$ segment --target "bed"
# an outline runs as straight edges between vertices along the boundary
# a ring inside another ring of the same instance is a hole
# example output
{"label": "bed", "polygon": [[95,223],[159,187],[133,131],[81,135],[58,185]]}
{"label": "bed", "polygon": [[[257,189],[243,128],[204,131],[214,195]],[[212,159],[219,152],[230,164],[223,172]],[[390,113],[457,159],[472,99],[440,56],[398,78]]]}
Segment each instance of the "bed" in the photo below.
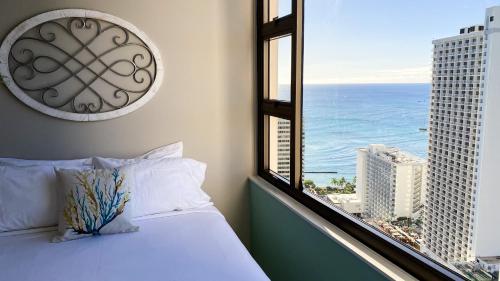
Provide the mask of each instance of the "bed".
{"label": "bed", "polygon": [[55,281],[104,280],[118,280],[122,281],[133,280],[147,281],[152,280],[243,280],[270,280],[254,260],[235,234],[222,215],[215,207],[210,206],[186,211],[177,211],[135,219],[135,223],[140,227],[140,231],[117,235],[106,235],[60,243],[49,243],[54,232],[49,230],[35,233],[5,233],[0,236],[0,279],[4,281],[22,280],[27,281],[51,280]]}

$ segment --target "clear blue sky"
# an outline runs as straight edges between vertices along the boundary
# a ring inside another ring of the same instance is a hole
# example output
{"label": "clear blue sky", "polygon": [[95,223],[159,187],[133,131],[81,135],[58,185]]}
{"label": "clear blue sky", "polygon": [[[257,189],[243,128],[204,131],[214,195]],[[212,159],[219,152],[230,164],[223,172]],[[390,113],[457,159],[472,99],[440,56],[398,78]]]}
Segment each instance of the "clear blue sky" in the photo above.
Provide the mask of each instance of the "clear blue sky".
{"label": "clear blue sky", "polygon": [[[484,23],[485,8],[500,4],[500,0],[305,0],[305,32],[304,83],[404,83],[429,82],[431,73],[432,40],[457,35],[461,27]],[[280,0],[280,14],[290,10],[290,0]],[[287,76],[280,70],[280,83],[287,84]],[[288,46],[280,46],[280,52],[289,53]],[[288,69],[289,63],[279,66]],[[284,61],[280,55],[280,62]]]}

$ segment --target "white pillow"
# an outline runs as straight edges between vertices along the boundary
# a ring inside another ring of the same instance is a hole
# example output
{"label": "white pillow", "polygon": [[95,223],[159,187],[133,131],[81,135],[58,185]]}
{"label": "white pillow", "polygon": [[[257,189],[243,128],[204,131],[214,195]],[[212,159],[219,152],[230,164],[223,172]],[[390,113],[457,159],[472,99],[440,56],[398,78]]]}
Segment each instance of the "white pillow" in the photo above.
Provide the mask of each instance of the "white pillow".
{"label": "white pillow", "polygon": [[81,159],[71,160],[28,160],[12,158],[0,158],[0,166],[17,166],[21,167],[32,166],[50,166],[64,168],[71,168],[92,167],[92,158]]}
{"label": "white pillow", "polygon": [[93,157],[93,163],[94,167],[99,168],[114,168],[136,163],[144,159],[155,159],[174,158],[178,158],[182,157],[183,153],[183,143],[181,142],[171,144],[153,150],[147,153],[132,159],[117,159],[113,158]]}
{"label": "white pillow", "polygon": [[28,229],[32,228],[52,226],[57,224],[57,201],[56,188],[57,182],[55,172],[53,166],[34,166],[30,167],[0,166],[0,232]]}
{"label": "white pillow", "polygon": [[[133,217],[137,217],[168,212],[176,210],[183,210],[213,205],[209,196],[200,188],[205,178],[206,164],[191,159],[179,158],[168,158],[159,160],[143,160],[130,166],[134,168],[135,177],[135,181],[133,193],[135,198],[132,203],[133,211]],[[106,163],[100,163],[100,165],[106,165]]]}
{"label": "white pillow", "polygon": [[175,143],[160,147],[150,151],[140,157],[140,158],[147,159],[153,159],[174,158],[179,158],[183,156],[183,142],[181,141]]}

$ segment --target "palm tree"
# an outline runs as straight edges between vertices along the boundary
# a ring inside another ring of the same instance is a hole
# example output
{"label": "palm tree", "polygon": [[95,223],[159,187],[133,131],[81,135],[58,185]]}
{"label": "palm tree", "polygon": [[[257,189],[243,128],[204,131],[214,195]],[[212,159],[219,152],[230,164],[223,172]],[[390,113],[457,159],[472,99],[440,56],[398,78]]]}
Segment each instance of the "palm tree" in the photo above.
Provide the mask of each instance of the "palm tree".
{"label": "palm tree", "polygon": [[314,188],[312,189],[316,188],[316,187],[315,183],[311,180],[309,179],[305,179],[303,183],[304,187],[309,189],[310,188]]}
{"label": "palm tree", "polygon": [[334,187],[338,187],[339,183],[338,179],[336,178],[332,178],[331,181],[332,186]]}
{"label": "palm tree", "polygon": [[338,183],[341,188],[345,188],[347,182],[345,178],[345,177],[342,176],[339,180]]}
{"label": "palm tree", "polygon": [[344,189],[343,190],[344,192],[343,193],[347,194],[351,194],[355,193],[355,185],[353,183],[349,182],[347,182]]}

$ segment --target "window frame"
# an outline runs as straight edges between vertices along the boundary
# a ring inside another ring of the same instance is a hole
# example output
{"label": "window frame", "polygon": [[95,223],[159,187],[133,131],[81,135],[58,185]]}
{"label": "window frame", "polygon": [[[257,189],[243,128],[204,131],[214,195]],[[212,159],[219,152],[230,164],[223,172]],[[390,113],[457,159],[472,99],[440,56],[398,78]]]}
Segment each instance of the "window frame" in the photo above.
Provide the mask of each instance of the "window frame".
{"label": "window frame", "polygon": [[[296,149],[301,147],[301,122],[297,119],[301,118],[302,103],[301,99],[302,83],[302,44],[303,40],[302,31],[302,23],[296,20],[303,17],[297,17],[297,10],[301,15],[302,2],[292,1],[292,9],[291,14],[278,18],[269,19],[269,11],[267,3],[272,0],[265,1],[257,0],[258,43],[257,54],[258,60],[257,65],[258,71],[258,87],[259,91],[258,100],[258,152],[258,169],[261,176],[276,186],[287,187],[293,186],[301,190],[301,166],[300,162],[301,156],[301,149]],[[286,36],[291,36],[291,70],[290,93],[290,101],[284,101],[269,99],[269,79],[264,77],[269,73],[269,40],[276,39]],[[267,168],[269,165],[267,157],[268,153],[267,148],[267,143],[269,132],[264,124],[267,123],[266,116],[271,116],[281,118],[290,121],[290,177],[289,184],[278,175]]]}
{"label": "window frame", "polygon": [[[340,209],[336,210],[325,205],[313,198],[303,193],[302,178],[302,108],[304,36],[304,0],[291,0],[292,8],[291,14],[281,17],[269,19],[269,2],[280,0],[257,0],[256,18],[257,30],[257,91],[258,95],[257,116],[257,147],[258,175],[294,199],[372,249],[407,272],[419,279],[428,280],[463,280],[462,276],[448,269],[444,265],[433,261],[405,245],[395,240]],[[289,102],[268,99],[269,95],[269,72],[269,53],[265,52],[266,41],[290,35],[291,37],[291,71],[290,98]],[[283,180],[280,176],[268,169],[268,129],[265,124],[267,115],[290,120],[290,178],[289,182]]]}

